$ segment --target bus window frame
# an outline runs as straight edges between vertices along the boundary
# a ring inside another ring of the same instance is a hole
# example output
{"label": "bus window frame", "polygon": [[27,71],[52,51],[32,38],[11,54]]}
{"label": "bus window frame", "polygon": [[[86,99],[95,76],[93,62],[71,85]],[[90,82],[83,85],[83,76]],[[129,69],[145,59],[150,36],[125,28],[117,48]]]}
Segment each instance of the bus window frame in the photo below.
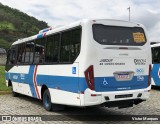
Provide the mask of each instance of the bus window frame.
{"label": "bus window frame", "polygon": [[[47,37],[48,36],[45,37],[34,39],[34,49],[33,60],[32,64],[35,65],[45,65],[45,61],[46,51]],[[44,58],[44,62],[42,63],[37,63],[39,64],[35,63],[34,64],[35,54],[35,50],[36,44],[36,40],[40,40],[38,39],[45,39],[44,43],[45,41],[45,47],[44,45],[45,49]]]}
{"label": "bus window frame", "polygon": [[[17,47],[16,50],[16,63],[14,64],[8,64],[11,65],[21,66],[26,65],[58,65],[69,64],[73,64],[79,55],[81,51],[82,35],[82,26],[81,25],[74,27],[61,31],[53,33],[42,38],[45,38],[45,47],[46,49],[47,41],[47,37],[53,35],[59,34],[60,35],[59,48],[58,62],[48,62],[44,61],[43,63],[37,63],[39,64],[34,63],[35,51],[35,42],[37,39],[41,39],[39,38],[38,38],[24,42],[18,44],[12,45],[16,47]],[[77,29],[79,28],[80,30],[80,45],[79,52],[75,58],[74,61],[70,62],[60,62],[60,56],[61,52],[60,48],[61,48],[62,37],[62,33],[67,31],[71,31],[71,36],[72,34],[72,30]],[[21,63],[17,63],[18,59],[17,56],[18,58],[18,46],[24,44],[25,44],[25,56],[26,54],[26,44],[29,42],[34,42],[34,50],[33,59],[32,63],[24,63],[26,62]],[[44,55],[46,56],[46,50]],[[8,60],[8,57],[7,58]]]}
{"label": "bus window frame", "polygon": [[[66,64],[64,65],[69,64],[73,64],[78,56],[79,56],[80,52],[81,52],[81,48],[82,36],[82,26],[80,25],[72,28],[71,28],[58,32],[51,34],[45,37],[47,37],[53,35],[60,34],[60,41],[59,46],[60,44],[59,49],[58,62],[46,62],[45,60],[44,64],[47,65],[61,65]],[[74,60],[74,61],[70,62],[60,62],[60,56],[61,52],[60,48],[61,48],[62,37],[62,33],[68,31],[75,30],[73,29],[77,29],[80,28],[80,46],[79,50],[80,48],[79,52],[77,56]],[[47,40],[46,43],[47,45]]]}

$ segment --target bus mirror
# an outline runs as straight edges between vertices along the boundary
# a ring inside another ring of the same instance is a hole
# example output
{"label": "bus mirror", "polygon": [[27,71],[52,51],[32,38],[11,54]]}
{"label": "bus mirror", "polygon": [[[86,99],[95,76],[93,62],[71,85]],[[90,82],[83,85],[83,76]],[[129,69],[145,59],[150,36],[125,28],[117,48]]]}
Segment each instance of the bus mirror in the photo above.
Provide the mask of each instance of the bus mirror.
{"label": "bus mirror", "polygon": [[7,54],[6,55],[6,50],[2,48],[0,48],[0,65],[2,65],[2,66],[6,64]]}

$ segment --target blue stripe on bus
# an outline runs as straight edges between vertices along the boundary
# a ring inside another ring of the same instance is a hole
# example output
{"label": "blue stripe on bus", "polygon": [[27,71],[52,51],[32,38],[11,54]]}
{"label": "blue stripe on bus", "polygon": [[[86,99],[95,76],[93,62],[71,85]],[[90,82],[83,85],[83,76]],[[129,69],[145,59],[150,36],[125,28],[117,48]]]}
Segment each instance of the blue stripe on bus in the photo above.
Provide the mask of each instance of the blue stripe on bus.
{"label": "blue stripe on bus", "polygon": [[153,65],[151,73],[151,77],[152,77],[155,84],[155,85],[160,86],[160,64],[153,64]]}
{"label": "blue stripe on bus", "polygon": [[[38,86],[42,86],[44,84],[49,88],[61,88],[59,89],[64,90],[66,91],[78,93],[80,88],[82,90],[84,91],[87,87],[87,84],[85,82],[85,78],[72,77],[58,76],[41,75],[37,75],[37,84]],[[29,70],[30,73],[29,74],[25,74],[25,81],[21,78],[21,74],[17,73],[9,73],[7,71],[6,76],[6,80],[9,80],[10,78],[11,81],[20,83],[29,84],[32,94],[35,94],[36,96],[36,92],[34,86],[33,80],[34,66],[33,66],[29,68],[30,72]],[[16,79],[12,77],[14,77],[17,76],[18,78]],[[79,86],[79,81],[81,81],[81,83]],[[34,96],[34,97],[38,98],[35,96]],[[10,74],[10,76],[8,75]]]}
{"label": "blue stripe on bus", "polygon": [[[140,78],[141,76],[141,80],[138,81],[139,77],[140,76],[134,76],[132,80],[130,81],[116,81],[115,77],[99,77],[95,78],[95,89],[96,87],[95,91],[99,92],[112,91],[130,90],[138,89],[147,88],[148,86],[148,76],[146,75],[141,75]],[[104,81],[105,79],[105,83]]]}
{"label": "blue stripe on bus", "polygon": [[[36,98],[37,98],[36,91],[35,89],[33,80],[34,74],[35,65],[31,65],[29,69],[29,74],[26,74],[25,80],[25,84],[27,81],[27,85],[28,83],[33,97]],[[26,79],[27,79],[27,80],[26,81]]]}
{"label": "blue stripe on bus", "polygon": [[37,75],[37,84],[40,85],[46,84],[47,86],[47,87],[56,89],[57,88],[61,90],[73,92],[78,92],[79,90],[78,79],[77,77],[73,77],[57,76],[53,76],[41,75]]}
{"label": "blue stripe on bus", "polygon": [[23,78],[22,75],[19,73],[12,73],[6,72],[6,80],[10,80],[9,79],[13,82],[24,83],[25,84],[29,84],[30,89],[31,93],[34,98],[37,98],[36,90],[35,89],[33,80],[34,72],[35,65],[31,65],[29,69],[29,73],[27,74],[23,74]]}
{"label": "blue stripe on bus", "polygon": [[[79,77],[59,76],[41,75],[37,75],[37,85],[41,86],[43,84],[47,84],[45,85],[49,88],[57,89],[57,88],[64,91],[74,92],[75,93],[84,92],[88,86],[87,85],[85,78],[83,77],[77,78]],[[140,89],[149,87],[148,86],[148,77],[149,76],[145,75],[141,77],[143,77],[143,81],[137,81],[137,76],[134,76],[132,80],[130,81],[116,81],[114,77],[100,77],[95,77],[95,91],[100,92],[114,91],[129,90]],[[30,67],[30,73],[24,77],[26,77],[26,79],[25,83],[30,85],[31,91],[32,93],[36,94],[33,83],[33,72],[34,66]],[[11,73],[11,80],[15,82],[19,82],[22,83],[22,81],[20,77],[20,74],[15,73]],[[18,75],[19,77],[17,80],[13,79],[13,75]],[[105,85],[103,84],[104,78],[107,82],[109,84]],[[7,75],[6,77],[8,77]]]}
{"label": "blue stripe on bus", "polygon": [[43,36],[43,34],[39,34],[38,33],[37,38],[42,38]]}

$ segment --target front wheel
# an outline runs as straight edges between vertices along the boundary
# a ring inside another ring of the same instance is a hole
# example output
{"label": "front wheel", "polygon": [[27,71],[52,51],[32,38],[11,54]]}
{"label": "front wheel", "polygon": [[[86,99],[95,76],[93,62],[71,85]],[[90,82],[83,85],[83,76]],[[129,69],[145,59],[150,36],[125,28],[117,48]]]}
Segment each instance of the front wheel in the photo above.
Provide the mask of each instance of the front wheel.
{"label": "front wheel", "polygon": [[43,105],[44,107],[47,111],[51,111],[52,110],[52,106],[50,94],[48,89],[44,91],[43,96]]}
{"label": "front wheel", "polygon": [[12,87],[12,95],[13,97],[17,97],[19,94],[17,92],[13,91],[13,85]]}

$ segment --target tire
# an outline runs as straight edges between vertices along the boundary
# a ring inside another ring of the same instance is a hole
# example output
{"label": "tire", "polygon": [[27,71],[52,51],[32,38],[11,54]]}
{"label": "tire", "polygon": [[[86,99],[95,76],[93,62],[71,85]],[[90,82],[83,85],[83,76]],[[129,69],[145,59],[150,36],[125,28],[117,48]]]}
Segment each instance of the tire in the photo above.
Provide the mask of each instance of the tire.
{"label": "tire", "polygon": [[52,110],[52,106],[50,94],[48,89],[44,91],[43,96],[43,105],[44,107],[47,111],[51,111]]}
{"label": "tire", "polygon": [[13,97],[17,97],[19,94],[13,91],[13,86],[12,89],[12,95]]}

